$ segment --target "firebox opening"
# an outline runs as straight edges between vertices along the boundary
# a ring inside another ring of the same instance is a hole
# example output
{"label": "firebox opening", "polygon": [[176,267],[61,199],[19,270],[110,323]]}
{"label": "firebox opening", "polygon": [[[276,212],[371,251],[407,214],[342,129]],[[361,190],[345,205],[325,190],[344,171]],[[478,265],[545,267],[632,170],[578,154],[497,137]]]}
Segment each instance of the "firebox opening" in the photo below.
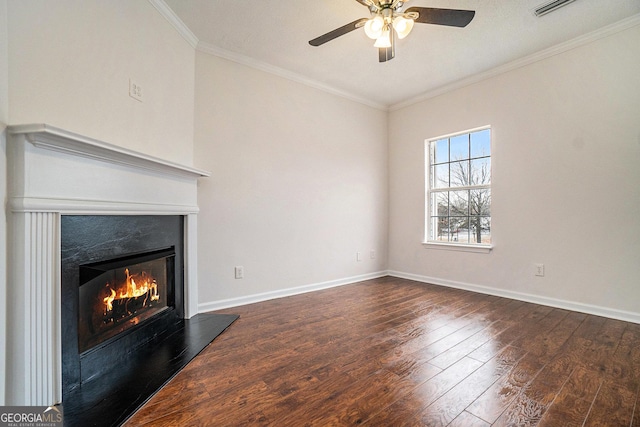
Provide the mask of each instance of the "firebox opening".
{"label": "firebox opening", "polygon": [[175,307],[174,280],[175,246],[82,265],[78,266],[80,280],[79,297],[78,350],[83,353],[123,333],[171,308]]}

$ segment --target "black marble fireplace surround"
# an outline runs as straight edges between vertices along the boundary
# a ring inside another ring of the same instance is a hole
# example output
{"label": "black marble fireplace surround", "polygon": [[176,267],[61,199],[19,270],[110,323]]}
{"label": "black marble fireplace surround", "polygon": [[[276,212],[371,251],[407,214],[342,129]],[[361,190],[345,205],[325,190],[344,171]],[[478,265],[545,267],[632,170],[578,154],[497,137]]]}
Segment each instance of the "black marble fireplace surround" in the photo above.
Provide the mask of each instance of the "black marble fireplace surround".
{"label": "black marble fireplace surround", "polygon": [[[73,216],[63,215],[61,222],[61,260],[62,290],[61,294],[62,320],[63,399],[67,391],[71,391],[81,384],[119,364],[129,352],[163,331],[171,320],[182,317],[183,249],[183,221],[181,216]],[[81,353],[78,348],[78,334],[80,266],[170,247],[175,248],[175,266],[173,270],[174,296],[175,304],[163,313],[118,337]]]}
{"label": "black marble fireplace surround", "polygon": [[[117,426],[123,422],[218,335],[224,331],[238,316],[228,315],[199,314],[188,320],[183,319],[184,217],[176,215],[61,215],[61,299],[62,379],[65,426]],[[172,287],[166,308],[131,328],[81,352],[78,341],[81,266],[90,265],[107,260],[138,259],[141,253],[167,253],[168,274]]]}

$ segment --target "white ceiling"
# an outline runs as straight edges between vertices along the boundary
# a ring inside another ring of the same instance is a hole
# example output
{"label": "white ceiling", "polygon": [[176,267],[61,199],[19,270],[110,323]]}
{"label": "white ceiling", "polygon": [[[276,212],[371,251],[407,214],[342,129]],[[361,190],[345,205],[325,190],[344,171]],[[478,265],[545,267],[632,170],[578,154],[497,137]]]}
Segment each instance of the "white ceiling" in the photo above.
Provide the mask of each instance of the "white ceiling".
{"label": "white ceiling", "polygon": [[307,41],[357,19],[369,16],[368,9],[355,0],[303,0],[281,1],[247,0],[163,0],[198,39],[198,49],[292,77],[380,107],[390,107],[503,65],[586,34],[640,13],[640,0],[577,0],[545,16],[535,17],[532,10],[550,0],[412,0],[405,3],[405,8],[416,6],[476,10],[475,18],[465,29],[422,24],[416,24],[411,34],[405,39],[397,41],[395,59],[385,63],[378,63],[377,50],[361,28],[318,47],[311,47]]}

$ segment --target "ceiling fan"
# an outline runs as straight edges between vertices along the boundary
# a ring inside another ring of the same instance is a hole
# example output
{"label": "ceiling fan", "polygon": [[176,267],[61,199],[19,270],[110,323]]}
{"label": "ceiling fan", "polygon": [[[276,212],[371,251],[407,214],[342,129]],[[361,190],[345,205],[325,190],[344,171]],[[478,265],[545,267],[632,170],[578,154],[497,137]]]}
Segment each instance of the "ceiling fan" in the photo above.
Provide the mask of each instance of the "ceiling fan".
{"label": "ceiling fan", "polygon": [[420,23],[441,25],[457,27],[464,27],[469,24],[475,15],[475,11],[465,10],[418,7],[412,7],[403,12],[403,5],[409,0],[355,0],[370,9],[371,18],[362,18],[345,25],[309,41],[311,46],[319,46],[325,43],[359,28],[363,27],[368,37],[376,40],[374,45],[379,51],[379,62],[387,62],[395,57],[395,38],[403,39],[410,33],[415,22]]}

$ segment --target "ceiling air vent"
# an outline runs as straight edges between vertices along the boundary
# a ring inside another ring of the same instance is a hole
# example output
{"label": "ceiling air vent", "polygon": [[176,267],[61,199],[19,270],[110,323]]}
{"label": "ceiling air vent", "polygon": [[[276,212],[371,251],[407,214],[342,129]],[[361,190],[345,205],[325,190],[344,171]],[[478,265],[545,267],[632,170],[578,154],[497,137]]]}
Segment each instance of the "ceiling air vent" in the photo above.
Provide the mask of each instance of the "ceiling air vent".
{"label": "ceiling air vent", "polygon": [[555,0],[538,7],[534,11],[535,16],[541,16],[551,12],[576,0]]}

